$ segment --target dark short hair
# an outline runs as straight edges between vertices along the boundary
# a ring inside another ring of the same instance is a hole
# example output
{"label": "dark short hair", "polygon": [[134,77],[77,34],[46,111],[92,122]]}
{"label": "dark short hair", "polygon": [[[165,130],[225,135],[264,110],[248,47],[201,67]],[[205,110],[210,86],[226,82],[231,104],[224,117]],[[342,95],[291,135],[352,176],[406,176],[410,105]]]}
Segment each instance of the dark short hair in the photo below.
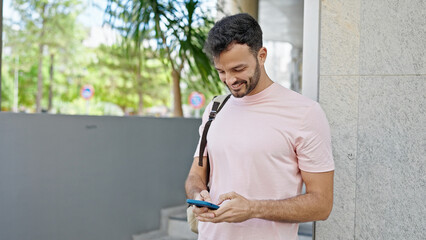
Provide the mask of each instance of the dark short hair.
{"label": "dark short hair", "polygon": [[218,21],[209,32],[208,37],[205,44],[205,51],[212,57],[217,57],[224,51],[228,48],[228,46],[235,43],[240,44],[247,44],[252,52],[255,56],[259,50],[263,46],[262,37],[262,31],[257,21],[247,13],[242,13],[225,17]]}

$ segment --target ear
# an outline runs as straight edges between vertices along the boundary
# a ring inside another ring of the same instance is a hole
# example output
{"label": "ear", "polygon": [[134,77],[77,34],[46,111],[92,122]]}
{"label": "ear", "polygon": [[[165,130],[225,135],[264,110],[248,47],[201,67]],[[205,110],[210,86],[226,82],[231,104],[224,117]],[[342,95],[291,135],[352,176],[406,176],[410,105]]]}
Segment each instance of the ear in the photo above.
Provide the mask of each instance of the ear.
{"label": "ear", "polygon": [[267,56],[267,49],[264,47],[262,47],[258,52],[257,57],[260,65],[263,65],[265,63]]}

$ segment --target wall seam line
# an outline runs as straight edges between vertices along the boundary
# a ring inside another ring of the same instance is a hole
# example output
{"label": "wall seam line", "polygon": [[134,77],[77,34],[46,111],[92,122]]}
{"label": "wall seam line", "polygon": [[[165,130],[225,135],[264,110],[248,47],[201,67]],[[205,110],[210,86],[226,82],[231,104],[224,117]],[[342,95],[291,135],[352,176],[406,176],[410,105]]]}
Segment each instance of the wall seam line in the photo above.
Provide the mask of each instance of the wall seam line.
{"label": "wall seam line", "polygon": [[357,82],[358,86],[357,99],[357,110],[356,115],[357,119],[356,132],[356,137],[355,170],[355,186],[354,191],[355,189],[354,196],[354,220],[353,239],[356,240],[357,222],[357,204],[358,182],[358,169],[359,147],[359,134],[360,112],[360,105],[361,75],[360,76],[361,68],[361,45],[362,33],[361,29],[362,23],[362,0],[360,0],[359,3],[359,16],[358,29],[359,33],[358,48],[358,71]]}
{"label": "wall seam line", "polygon": [[[321,44],[321,23],[322,17],[321,19],[322,9],[322,1],[318,0],[318,22],[317,29],[318,27],[318,32],[317,41],[318,39],[317,46],[318,51],[317,56],[317,74],[316,72],[317,78],[317,87],[316,91],[317,99],[316,99],[319,104],[320,102],[320,85],[321,87],[320,78],[321,80],[320,72],[321,66],[320,68]],[[312,240],[317,240],[316,232],[317,230],[317,223],[315,220],[313,223],[313,227],[312,232],[313,232],[312,236]]]}
{"label": "wall seam line", "polygon": [[358,90],[357,95],[357,103],[358,101],[357,108],[357,113],[356,111],[357,117],[356,135],[356,139],[355,168],[355,179],[354,206],[354,234],[354,240],[356,239],[357,219],[357,203],[358,183],[358,168],[359,148],[359,133],[360,113],[360,99],[361,81],[361,77],[360,75],[357,79]]}

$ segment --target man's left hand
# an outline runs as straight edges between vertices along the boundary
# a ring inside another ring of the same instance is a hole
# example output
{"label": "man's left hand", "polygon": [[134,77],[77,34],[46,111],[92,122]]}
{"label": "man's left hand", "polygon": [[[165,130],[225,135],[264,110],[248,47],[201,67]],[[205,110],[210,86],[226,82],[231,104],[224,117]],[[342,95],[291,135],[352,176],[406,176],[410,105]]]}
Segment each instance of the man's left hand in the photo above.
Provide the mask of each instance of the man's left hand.
{"label": "man's left hand", "polygon": [[252,205],[251,201],[238,194],[234,192],[223,194],[219,196],[219,200],[218,204],[221,207],[217,210],[210,210],[206,213],[200,214],[197,217],[199,221],[216,223],[223,222],[242,222],[247,220],[251,218],[251,213]]}

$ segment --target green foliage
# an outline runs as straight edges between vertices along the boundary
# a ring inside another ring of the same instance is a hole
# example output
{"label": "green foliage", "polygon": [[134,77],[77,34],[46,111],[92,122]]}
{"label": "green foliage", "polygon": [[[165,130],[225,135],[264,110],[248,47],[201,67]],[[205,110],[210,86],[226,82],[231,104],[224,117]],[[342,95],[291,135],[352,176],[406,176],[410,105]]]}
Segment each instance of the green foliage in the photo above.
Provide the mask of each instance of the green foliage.
{"label": "green foliage", "polygon": [[[202,92],[209,92],[213,94],[219,94],[223,92],[223,88],[220,83],[216,71],[211,64],[209,59],[202,50],[208,30],[212,26],[213,22],[206,13],[202,12],[199,1],[192,0],[176,1],[146,0],[108,0],[108,6],[106,12],[109,16],[109,21],[115,28],[119,30],[125,38],[139,44],[146,40],[155,39],[157,53],[165,59],[164,63],[169,69],[174,86],[175,94],[181,95],[180,90],[180,80],[186,81],[187,85]],[[181,108],[181,103],[182,99],[175,99],[174,105],[175,111],[175,115],[179,116],[179,112],[176,108]]]}
{"label": "green foliage", "polygon": [[[100,101],[113,103],[117,105],[126,112],[133,114],[137,114],[139,107],[139,93],[143,94],[143,107],[151,107],[155,105],[168,105],[170,101],[168,91],[169,85],[161,63],[158,59],[154,58],[151,50],[147,48],[142,54],[128,51],[121,45],[117,44],[112,46],[101,46],[95,50],[96,54],[96,60],[89,65],[90,79],[94,79],[92,83],[96,90],[96,94]],[[139,60],[145,61],[139,72]]]}
{"label": "green foliage", "polygon": [[[2,106],[2,111],[7,111],[11,109],[12,109],[13,99],[13,80],[10,76],[14,76],[9,73],[14,70],[12,68],[11,70],[9,65],[4,65],[2,68],[2,74],[1,79],[2,77],[1,86],[1,93],[2,103],[1,108]],[[2,61],[8,60],[6,57]]]}
{"label": "green foliage", "polygon": [[[120,115],[124,113],[133,114],[150,114],[147,108],[161,106],[171,109],[171,95],[173,82],[172,70],[178,72],[179,81],[182,80],[182,98],[185,104],[189,95],[193,90],[205,93],[207,101],[214,95],[220,94],[223,89],[218,78],[207,57],[202,51],[206,34],[212,23],[201,10],[198,1],[187,0],[183,1],[110,1],[106,11],[115,27],[123,36],[120,41],[110,46],[102,45],[95,48],[89,48],[83,45],[83,39],[87,38],[89,31],[81,26],[76,19],[84,7],[80,0],[14,0],[12,6],[21,18],[17,23],[5,18],[3,27],[4,33],[4,41],[2,69],[2,107],[8,111],[13,108],[15,83],[15,73],[18,72],[18,97],[19,109],[29,112],[36,112],[36,98],[39,91],[37,85],[42,80],[42,94],[41,105],[44,110],[52,103],[51,113],[74,114],[109,114]],[[80,88],[87,83],[95,87],[95,95],[88,103],[80,97]],[[53,96],[49,99],[49,91],[53,91]],[[39,79],[39,64],[41,70]]]}
{"label": "green foliage", "polygon": [[[19,58],[19,105],[34,112],[35,99],[37,92],[37,80],[41,81],[43,93],[41,103],[44,109],[52,99],[49,100],[48,91],[55,86],[47,81],[49,77],[49,65],[53,65],[54,69],[66,69],[71,67],[73,62],[73,57],[77,55],[81,47],[81,42],[84,37],[84,30],[76,23],[76,18],[83,8],[79,0],[34,0],[28,1],[20,0],[12,1],[12,7],[16,10],[20,17],[20,21],[15,23],[9,20],[5,22],[5,48],[11,49],[10,59]],[[65,77],[63,73],[58,73],[55,78],[55,85],[64,81]],[[50,63],[50,55],[53,55],[56,62]],[[14,66],[13,62],[6,62],[2,65]],[[55,89],[51,89],[54,91],[54,96],[61,97]],[[37,72],[39,64],[41,72]],[[41,53],[40,49],[45,49]]]}
{"label": "green foliage", "polygon": [[32,107],[34,104],[34,99],[37,89],[37,66],[35,60],[37,57],[37,50],[35,45],[27,41],[26,35],[23,30],[13,30],[12,25],[15,29],[17,25],[15,25],[9,21],[5,21],[3,27],[5,35],[4,44],[4,52],[2,62],[2,107],[6,107],[6,110],[11,110],[13,103],[13,99],[15,72],[17,70],[19,74],[18,89],[18,101],[20,106],[25,107]]}

